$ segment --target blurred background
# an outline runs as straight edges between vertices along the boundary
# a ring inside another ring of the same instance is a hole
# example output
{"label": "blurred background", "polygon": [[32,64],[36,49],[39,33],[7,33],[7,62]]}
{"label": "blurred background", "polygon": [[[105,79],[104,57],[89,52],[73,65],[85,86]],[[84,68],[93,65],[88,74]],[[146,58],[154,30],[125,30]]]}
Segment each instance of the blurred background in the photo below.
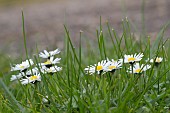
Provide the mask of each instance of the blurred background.
{"label": "blurred background", "polygon": [[22,31],[22,23],[21,10],[25,11],[24,12],[25,18],[25,22],[27,41],[27,46],[30,52],[34,50],[37,46],[40,51],[47,48],[63,48],[63,44],[65,35],[64,30],[63,24],[66,24],[68,28],[75,43],[76,43],[79,37],[79,31],[82,30],[85,37],[89,38],[92,40],[96,38],[96,29],[99,29],[100,15],[102,18],[102,23],[104,26],[107,20],[108,20],[112,28],[114,28],[118,33],[122,32],[121,26],[121,22],[123,18],[128,17],[135,27],[141,32],[143,27],[149,36],[150,35],[154,38],[164,24],[170,20],[170,13],[169,9],[170,5],[170,0],[47,0],[31,0],[27,1],[19,0],[0,0],[0,53],[5,53],[5,55],[13,58],[25,54],[23,38]]}

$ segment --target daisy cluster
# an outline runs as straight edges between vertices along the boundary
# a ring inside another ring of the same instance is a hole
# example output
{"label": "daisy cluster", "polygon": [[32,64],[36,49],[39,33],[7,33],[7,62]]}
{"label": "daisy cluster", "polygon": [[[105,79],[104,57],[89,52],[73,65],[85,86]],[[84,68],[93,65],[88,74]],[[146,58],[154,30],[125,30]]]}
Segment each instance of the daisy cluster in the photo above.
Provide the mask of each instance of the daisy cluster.
{"label": "daisy cluster", "polygon": [[141,53],[137,54],[127,55],[125,54],[123,59],[114,60],[114,59],[109,60],[108,58],[105,60],[103,60],[99,62],[96,64],[88,66],[84,69],[86,73],[87,74],[91,74],[89,75],[95,74],[95,73],[100,75],[105,73],[108,72],[112,72],[112,73],[121,68],[122,68],[123,64],[128,63],[131,65],[128,69],[127,72],[130,73],[136,74],[140,74],[151,68],[151,65],[150,64],[146,64],[146,63],[150,62],[148,63],[154,63],[157,67],[163,60],[163,58],[159,57],[154,58],[156,59],[147,59],[145,64],[142,64],[139,63],[142,59],[144,55],[142,54],[144,53]]}
{"label": "daisy cluster", "polygon": [[19,73],[16,75],[12,75],[12,78],[11,76],[10,81],[13,81],[18,80],[22,83],[21,84],[25,85],[30,83],[34,83],[40,81],[41,81],[41,76],[44,74],[49,74],[53,75],[52,74],[62,70],[62,67],[59,67],[55,64],[60,63],[61,58],[55,58],[54,56],[60,53],[60,51],[61,50],[57,49],[53,51],[49,51],[49,52],[45,50],[44,51],[39,53],[39,57],[40,57],[46,60],[45,62],[41,63],[37,63],[35,64],[32,59],[29,59],[25,61],[21,62],[21,64],[17,64],[13,66],[11,64],[11,71],[16,71]]}

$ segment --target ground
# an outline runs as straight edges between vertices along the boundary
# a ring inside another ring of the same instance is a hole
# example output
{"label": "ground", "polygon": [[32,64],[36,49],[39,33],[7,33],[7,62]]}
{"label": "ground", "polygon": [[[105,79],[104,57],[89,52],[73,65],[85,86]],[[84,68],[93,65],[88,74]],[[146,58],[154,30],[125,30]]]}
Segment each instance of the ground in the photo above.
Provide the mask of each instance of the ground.
{"label": "ground", "polygon": [[142,30],[142,11],[144,12],[145,16],[144,20],[146,29],[148,35],[155,37],[157,32],[159,31],[163,24],[164,24],[170,20],[170,15],[169,11],[170,1],[168,0],[145,0],[144,10],[142,10],[143,6],[143,0],[53,0],[53,1],[32,3],[21,5],[23,4],[15,5],[6,5],[0,8],[0,40],[0,53],[5,52],[9,56],[18,56],[24,52],[23,38],[22,31],[22,27],[21,10],[25,11],[24,12],[25,18],[27,41],[27,45],[30,53],[31,49],[35,49],[37,44],[38,49],[41,50],[48,48],[58,47],[62,48],[64,39],[64,29],[63,24],[67,25],[70,31],[72,38],[76,42],[79,36],[79,31],[82,30],[85,38],[86,37],[90,38],[95,40],[96,35],[95,31],[99,26],[100,15],[102,18],[102,24],[104,25],[107,20],[108,20],[110,24],[116,31],[120,33],[122,32],[121,27],[121,22],[124,17],[128,17],[131,22],[136,25],[140,33]]}

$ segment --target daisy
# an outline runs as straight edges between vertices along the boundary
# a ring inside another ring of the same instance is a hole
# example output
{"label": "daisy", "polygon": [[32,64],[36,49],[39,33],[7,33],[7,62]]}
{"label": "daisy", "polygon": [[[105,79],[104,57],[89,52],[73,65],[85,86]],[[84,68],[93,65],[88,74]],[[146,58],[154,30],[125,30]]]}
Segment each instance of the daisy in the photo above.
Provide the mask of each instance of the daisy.
{"label": "daisy", "polygon": [[162,57],[156,57],[156,59],[151,59],[150,62],[153,63],[154,63],[154,62],[159,64],[160,63],[164,60],[163,59]]}
{"label": "daisy", "polygon": [[[133,67],[133,73],[135,74],[139,74],[151,68],[151,65],[146,65],[142,64],[141,67],[139,63],[136,63]],[[132,68],[130,67],[128,72],[131,73],[132,73]]]}
{"label": "daisy", "polygon": [[114,72],[116,70],[121,68],[122,64],[122,60],[115,61],[114,59],[111,59],[111,61],[108,61],[105,67],[107,67],[103,70],[107,72],[109,72],[107,71]]}
{"label": "daisy", "polygon": [[38,74],[34,75],[33,75],[29,77],[27,77],[24,79],[20,80],[21,82],[21,84],[25,85],[31,83],[35,84],[33,83],[40,81],[41,81],[41,76]]}
{"label": "daisy", "polygon": [[144,55],[142,54],[144,53],[138,53],[140,54],[128,55],[124,55],[124,63],[128,63],[133,64],[136,62],[141,60]]}
{"label": "daisy", "polygon": [[62,67],[54,66],[49,68],[44,68],[42,71],[42,73],[54,73],[62,70]]}
{"label": "daisy", "polygon": [[54,59],[54,57],[50,57],[50,59],[47,59],[47,61],[43,63],[39,64],[42,66],[46,66],[48,68],[52,67],[53,64],[60,63],[61,58],[58,58]]}
{"label": "daisy", "polygon": [[101,60],[103,61],[99,62],[98,63],[93,65],[87,66],[88,67],[84,69],[88,75],[89,72],[90,75],[95,73],[96,72],[98,73],[96,74],[101,74],[106,67],[107,61],[108,60]]}
{"label": "daisy", "polygon": [[28,67],[29,69],[30,65],[33,65],[34,64],[32,59],[28,59],[30,60],[23,61],[21,64],[17,64],[13,67],[11,67],[11,71],[16,71],[20,70],[22,72],[26,71]]}
{"label": "daisy", "polygon": [[39,73],[38,70],[38,68],[36,67],[32,68],[34,69],[28,70],[26,73],[27,78],[28,77],[35,74]]}
{"label": "daisy", "polygon": [[47,50],[44,50],[44,54],[43,52],[40,52],[39,57],[44,58],[48,58],[48,59],[53,56],[60,53],[60,50],[59,49],[55,49],[57,50],[47,52]]}
{"label": "daisy", "polygon": [[90,74],[91,75],[95,73],[96,68],[96,64],[94,65],[87,66],[84,70],[86,71],[86,74]]}
{"label": "daisy", "polygon": [[119,59],[116,61],[119,61],[123,66],[123,59]]}
{"label": "daisy", "polygon": [[17,75],[12,75],[12,78],[11,76],[10,81],[13,81],[21,78],[27,75],[23,72],[21,72]]}
{"label": "daisy", "polygon": [[14,81],[15,80],[20,79],[26,76],[28,77],[32,75],[33,74],[39,73],[38,72],[38,68],[34,67],[36,68],[32,68],[34,69],[28,71],[25,73],[26,72],[21,72],[17,75],[12,75],[12,78],[11,76],[10,81]]}
{"label": "daisy", "polygon": [[48,96],[46,96],[42,98],[42,102],[45,103],[49,103]]}

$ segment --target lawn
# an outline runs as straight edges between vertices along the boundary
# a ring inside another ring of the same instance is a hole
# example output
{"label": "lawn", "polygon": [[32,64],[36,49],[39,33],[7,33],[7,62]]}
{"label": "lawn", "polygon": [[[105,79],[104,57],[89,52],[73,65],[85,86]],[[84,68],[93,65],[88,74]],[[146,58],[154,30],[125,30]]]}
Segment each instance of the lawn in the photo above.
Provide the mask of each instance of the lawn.
{"label": "lawn", "polygon": [[[53,113],[63,112],[84,113],[109,112],[107,113],[128,112],[146,113],[155,112],[169,112],[170,102],[170,81],[169,73],[170,67],[169,58],[170,52],[169,48],[170,42],[164,34],[169,24],[169,23],[163,25],[162,29],[157,33],[157,37],[153,38],[141,33],[140,37],[136,37],[132,31],[132,26],[126,17],[122,22],[122,34],[118,36],[118,34],[107,21],[105,26],[100,26],[96,31],[96,41],[87,40],[84,36],[83,32],[80,31],[79,45],[72,43],[69,30],[65,26],[65,45],[62,51],[56,47],[53,47],[55,51],[49,50],[46,52],[40,51],[36,47],[37,54],[33,55],[29,55],[27,52],[27,46],[26,41],[24,41],[26,57],[21,60],[15,61],[15,59],[9,59],[4,58],[3,65],[6,65],[3,70],[7,68],[10,71],[4,71],[0,80],[0,111],[5,113],[16,112],[14,113],[23,112],[44,112]],[[23,38],[26,40],[24,21],[24,14],[23,17]]]}

